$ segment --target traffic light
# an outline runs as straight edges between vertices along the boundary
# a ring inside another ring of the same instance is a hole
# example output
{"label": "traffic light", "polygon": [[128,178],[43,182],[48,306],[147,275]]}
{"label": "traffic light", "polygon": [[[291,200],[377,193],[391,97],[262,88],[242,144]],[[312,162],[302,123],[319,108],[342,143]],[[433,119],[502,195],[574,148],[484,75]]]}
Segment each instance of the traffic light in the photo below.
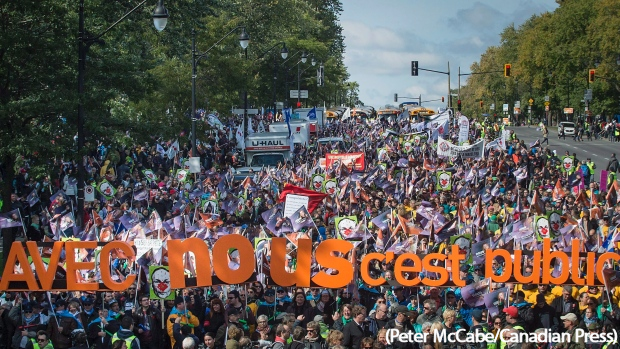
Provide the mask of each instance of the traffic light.
{"label": "traffic light", "polygon": [[418,61],[412,61],[411,64],[411,72],[412,76],[418,76]]}
{"label": "traffic light", "polygon": [[481,99],[480,104],[480,108],[483,108],[483,102]]}
{"label": "traffic light", "polygon": [[444,100],[444,96],[441,97],[441,101],[443,104]]}
{"label": "traffic light", "polygon": [[460,111],[461,111],[461,100],[459,100],[461,99],[457,100],[457,110]]}
{"label": "traffic light", "polygon": [[396,92],[394,95],[394,101],[395,103],[398,102],[398,95]]}
{"label": "traffic light", "polygon": [[588,80],[589,83],[593,83],[595,80],[595,71],[597,70],[593,69],[589,69]]}
{"label": "traffic light", "polygon": [[504,76],[506,77],[510,77],[511,75],[511,64],[504,64]]}
{"label": "traffic light", "polygon": [[301,108],[302,104],[301,102],[297,102],[297,108]]}

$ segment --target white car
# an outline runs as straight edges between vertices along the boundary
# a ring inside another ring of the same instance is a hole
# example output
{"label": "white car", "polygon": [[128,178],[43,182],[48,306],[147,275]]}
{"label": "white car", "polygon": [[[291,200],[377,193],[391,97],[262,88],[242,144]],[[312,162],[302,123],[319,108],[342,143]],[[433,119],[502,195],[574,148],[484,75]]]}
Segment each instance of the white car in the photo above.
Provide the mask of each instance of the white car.
{"label": "white car", "polygon": [[558,135],[560,132],[560,130],[563,126],[564,131],[564,135],[574,135],[575,133],[575,124],[572,122],[560,122],[558,126]]}

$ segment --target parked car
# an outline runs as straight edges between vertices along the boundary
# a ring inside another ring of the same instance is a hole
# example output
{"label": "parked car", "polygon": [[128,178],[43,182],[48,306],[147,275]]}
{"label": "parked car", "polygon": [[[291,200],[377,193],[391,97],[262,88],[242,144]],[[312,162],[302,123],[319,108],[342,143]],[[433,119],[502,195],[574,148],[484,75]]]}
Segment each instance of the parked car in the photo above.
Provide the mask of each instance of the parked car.
{"label": "parked car", "polygon": [[564,130],[564,135],[574,135],[575,133],[575,124],[572,122],[560,122],[558,126],[558,134],[563,126]]}

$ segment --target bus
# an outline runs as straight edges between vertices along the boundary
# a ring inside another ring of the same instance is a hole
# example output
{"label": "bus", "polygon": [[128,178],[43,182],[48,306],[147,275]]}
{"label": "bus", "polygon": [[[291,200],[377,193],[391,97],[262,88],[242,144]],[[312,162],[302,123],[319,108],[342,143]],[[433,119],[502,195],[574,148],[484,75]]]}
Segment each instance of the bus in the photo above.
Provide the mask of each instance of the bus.
{"label": "bus", "polygon": [[390,108],[386,109],[381,109],[377,111],[377,115],[379,119],[381,119],[396,120],[400,113],[401,112],[397,109]]}
{"label": "bus", "polygon": [[436,114],[434,110],[425,108],[423,107],[415,107],[409,109],[409,113],[410,119],[420,121],[420,118],[428,117],[432,116]]}
{"label": "bus", "polygon": [[418,107],[419,105],[419,103],[414,101],[406,101],[408,102],[403,102],[399,104],[399,109],[402,111],[414,107]]}

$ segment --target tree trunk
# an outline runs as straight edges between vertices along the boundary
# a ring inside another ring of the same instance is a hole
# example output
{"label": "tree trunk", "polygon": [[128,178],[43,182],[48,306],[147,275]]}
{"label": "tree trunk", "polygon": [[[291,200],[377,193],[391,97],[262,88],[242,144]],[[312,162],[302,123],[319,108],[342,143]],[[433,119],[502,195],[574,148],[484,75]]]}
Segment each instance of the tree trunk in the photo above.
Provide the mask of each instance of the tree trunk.
{"label": "tree trunk", "polygon": [[[15,177],[15,169],[14,171],[15,159],[13,156],[5,155],[2,162],[4,177],[1,183],[2,199],[3,201],[2,212],[7,212],[11,211],[11,195],[13,191],[12,183]],[[15,228],[6,228],[2,230],[2,258],[0,261],[0,275],[3,273],[9,251],[12,244],[15,238],[14,235]]]}

